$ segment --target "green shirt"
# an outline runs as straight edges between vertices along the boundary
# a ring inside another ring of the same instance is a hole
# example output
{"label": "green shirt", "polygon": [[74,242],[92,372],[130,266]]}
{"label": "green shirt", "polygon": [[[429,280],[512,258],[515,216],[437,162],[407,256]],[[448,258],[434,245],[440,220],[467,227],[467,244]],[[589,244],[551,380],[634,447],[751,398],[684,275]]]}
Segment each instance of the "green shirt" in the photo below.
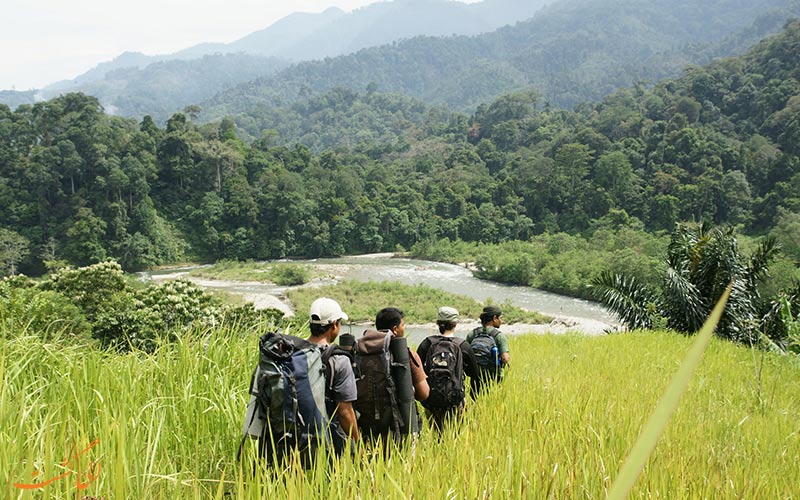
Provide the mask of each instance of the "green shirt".
{"label": "green shirt", "polygon": [[[499,354],[508,353],[509,351],[508,341],[504,334],[499,330],[491,326],[487,326],[485,328],[487,333],[495,335],[495,341],[497,345]],[[480,331],[483,327],[477,328],[469,333],[466,338],[467,342],[471,344],[473,339],[475,336],[477,331]]]}

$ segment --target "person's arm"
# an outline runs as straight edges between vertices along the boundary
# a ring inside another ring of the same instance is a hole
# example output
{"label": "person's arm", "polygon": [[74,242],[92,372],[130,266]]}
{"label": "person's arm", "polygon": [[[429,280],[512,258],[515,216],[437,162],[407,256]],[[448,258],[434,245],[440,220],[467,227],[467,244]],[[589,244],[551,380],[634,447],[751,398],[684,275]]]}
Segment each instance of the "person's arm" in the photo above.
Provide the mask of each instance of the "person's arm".
{"label": "person's arm", "polygon": [[465,341],[461,343],[460,349],[461,348],[464,365],[464,373],[471,378],[477,377],[479,368],[472,348],[468,342]]}
{"label": "person's arm", "polygon": [[409,362],[412,376],[412,380],[414,387],[414,396],[416,400],[421,402],[427,399],[430,392],[430,388],[427,382],[427,377],[422,366],[419,355],[415,352],[409,349],[410,357]]}
{"label": "person's arm", "polygon": [[338,421],[341,426],[343,431],[356,441],[360,440],[360,435],[357,422],[357,418],[351,402],[338,402],[336,412]]}
{"label": "person's arm", "polygon": [[429,396],[430,392],[430,388],[428,383],[426,379],[414,384],[414,391],[415,395],[414,396],[416,400],[421,402],[426,400]]}
{"label": "person's arm", "polygon": [[495,340],[498,346],[498,350],[500,354],[500,360],[503,367],[507,366],[510,360],[509,347],[507,339],[503,333],[498,332]]}

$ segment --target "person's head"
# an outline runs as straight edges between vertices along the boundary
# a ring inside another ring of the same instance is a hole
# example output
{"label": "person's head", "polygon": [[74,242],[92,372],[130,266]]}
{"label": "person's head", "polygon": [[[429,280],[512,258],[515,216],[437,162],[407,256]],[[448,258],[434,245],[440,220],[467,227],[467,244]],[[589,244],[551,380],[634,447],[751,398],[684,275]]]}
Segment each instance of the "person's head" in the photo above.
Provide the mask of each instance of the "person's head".
{"label": "person's head", "polygon": [[326,336],[329,342],[333,342],[338,334],[341,327],[341,321],[349,319],[346,313],[343,312],[341,307],[335,300],[325,297],[317,298],[311,305],[310,310],[310,328],[312,337],[317,337]]}
{"label": "person's head", "polygon": [[402,337],[405,332],[405,325],[402,311],[397,308],[389,307],[380,310],[376,316],[375,324],[377,330],[382,331],[388,330],[398,337]]}
{"label": "person's head", "polygon": [[498,306],[490,305],[483,308],[483,312],[481,313],[480,318],[481,323],[485,326],[493,326],[496,328],[500,326],[501,322],[502,311]]}
{"label": "person's head", "polygon": [[438,312],[437,321],[439,332],[443,334],[446,331],[451,331],[455,329],[458,321],[458,312],[455,308],[444,306],[439,308]]}

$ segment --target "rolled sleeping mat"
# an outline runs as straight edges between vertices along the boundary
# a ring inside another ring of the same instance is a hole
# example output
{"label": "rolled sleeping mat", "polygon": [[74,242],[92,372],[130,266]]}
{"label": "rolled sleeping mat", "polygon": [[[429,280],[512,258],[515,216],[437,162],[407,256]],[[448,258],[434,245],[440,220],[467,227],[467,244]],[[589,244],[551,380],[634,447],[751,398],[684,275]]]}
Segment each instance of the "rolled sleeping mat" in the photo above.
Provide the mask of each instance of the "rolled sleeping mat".
{"label": "rolled sleeping mat", "polygon": [[418,418],[416,405],[414,397],[414,389],[411,375],[409,353],[406,339],[401,337],[393,337],[390,343],[390,350],[392,355],[393,361],[391,369],[391,373],[397,392],[398,404],[400,411],[402,421],[400,431],[401,435],[406,435],[419,432]]}
{"label": "rolled sleeping mat", "polygon": [[351,334],[343,334],[338,336],[338,343],[341,348],[351,352],[353,351],[355,342],[355,336]]}

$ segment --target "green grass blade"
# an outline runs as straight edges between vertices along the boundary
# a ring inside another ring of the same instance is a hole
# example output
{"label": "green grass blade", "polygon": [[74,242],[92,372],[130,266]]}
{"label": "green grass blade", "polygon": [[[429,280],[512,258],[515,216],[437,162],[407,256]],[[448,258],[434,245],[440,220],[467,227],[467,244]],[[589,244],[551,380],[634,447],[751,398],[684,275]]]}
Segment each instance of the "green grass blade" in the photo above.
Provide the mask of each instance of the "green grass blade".
{"label": "green grass blade", "polygon": [[693,375],[701,360],[703,355],[713,336],[713,332],[719,321],[726,304],[732,288],[732,283],[722,295],[698,334],[697,338],[666,391],[663,395],[628,456],[617,478],[612,485],[608,496],[609,500],[624,500],[629,494],[666,427],[670,418],[678,406],[680,398],[687,388]]}

